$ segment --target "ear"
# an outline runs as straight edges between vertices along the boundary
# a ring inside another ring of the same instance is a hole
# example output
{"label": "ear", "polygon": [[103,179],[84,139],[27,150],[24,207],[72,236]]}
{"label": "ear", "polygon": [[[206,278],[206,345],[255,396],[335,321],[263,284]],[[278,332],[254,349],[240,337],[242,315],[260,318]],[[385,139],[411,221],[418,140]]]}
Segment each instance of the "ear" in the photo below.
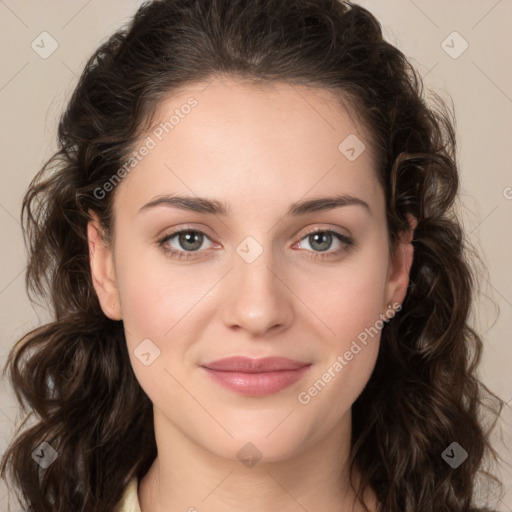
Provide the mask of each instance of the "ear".
{"label": "ear", "polygon": [[103,230],[95,213],[89,212],[92,218],[87,225],[87,231],[90,260],[90,266],[93,284],[102,309],[105,315],[112,320],[122,320],[121,311],[115,275],[115,271],[111,247],[105,241],[103,235]]}
{"label": "ear", "polygon": [[417,225],[417,219],[407,212],[406,216],[410,226],[408,231],[401,232],[400,240],[393,252],[388,273],[388,279],[386,284],[385,303],[382,308],[387,310],[387,305],[396,303],[401,304],[405,298],[409,281],[409,275],[413,260],[413,246],[411,242],[413,238],[414,231]]}

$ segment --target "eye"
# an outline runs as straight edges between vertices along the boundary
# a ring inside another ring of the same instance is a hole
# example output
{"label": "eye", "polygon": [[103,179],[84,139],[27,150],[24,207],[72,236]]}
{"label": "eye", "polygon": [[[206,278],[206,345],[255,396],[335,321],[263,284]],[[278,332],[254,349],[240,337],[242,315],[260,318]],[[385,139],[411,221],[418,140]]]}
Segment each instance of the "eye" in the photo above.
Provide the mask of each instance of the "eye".
{"label": "eye", "polygon": [[[326,258],[332,256],[337,256],[342,254],[354,246],[354,240],[347,236],[335,230],[329,229],[317,229],[306,234],[298,244],[305,240],[310,248],[305,248],[314,252],[314,258]],[[329,250],[332,246],[334,242],[338,246],[334,250]]]}
{"label": "eye", "polygon": [[[207,234],[200,230],[187,228],[175,231],[166,235],[157,241],[158,244],[167,255],[181,259],[189,259],[197,257],[196,253],[206,249],[203,244],[208,240],[214,245]],[[343,234],[331,229],[317,229],[306,234],[299,242],[294,245],[294,249],[305,240],[310,246],[308,250],[314,253],[313,258],[324,258],[341,255],[355,245],[354,240]],[[332,246],[334,242],[338,247],[333,250],[329,250]]]}
{"label": "eye", "polygon": [[182,229],[166,235],[156,242],[163,249],[165,253],[171,256],[176,256],[181,259],[182,258],[188,259],[196,255],[190,254],[205,249],[204,244],[205,241],[210,239],[207,234],[200,230],[196,229]]}

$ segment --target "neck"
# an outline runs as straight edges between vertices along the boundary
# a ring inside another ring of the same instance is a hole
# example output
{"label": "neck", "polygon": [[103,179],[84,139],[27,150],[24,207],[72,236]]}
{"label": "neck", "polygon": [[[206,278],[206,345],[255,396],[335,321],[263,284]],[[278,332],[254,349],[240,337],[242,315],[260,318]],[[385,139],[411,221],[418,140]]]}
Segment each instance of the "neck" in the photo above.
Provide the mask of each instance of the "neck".
{"label": "neck", "polygon": [[[356,499],[356,495],[350,484],[348,465],[350,450],[351,417],[349,413],[335,431],[285,460],[267,461],[264,456],[252,466],[214,454],[195,443],[181,431],[173,426],[155,409],[154,418],[158,455],[147,474],[142,478],[139,487],[139,501],[143,512],[167,512],[177,510],[196,512],[205,510],[229,512],[234,511],[260,512],[274,510],[287,511],[319,510],[330,512],[360,511],[364,509]],[[370,491],[364,495],[370,510],[376,510],[374,494]]]}

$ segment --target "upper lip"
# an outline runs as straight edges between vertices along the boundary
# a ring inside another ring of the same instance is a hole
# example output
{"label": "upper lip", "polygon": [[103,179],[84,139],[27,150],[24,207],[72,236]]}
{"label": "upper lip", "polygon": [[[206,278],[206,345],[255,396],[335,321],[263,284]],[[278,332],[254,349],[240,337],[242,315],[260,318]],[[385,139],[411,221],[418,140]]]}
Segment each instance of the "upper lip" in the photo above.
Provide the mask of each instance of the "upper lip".
{"label": "upper lip", "polygon": [[200,365],[213,370],[249,373],[256,373],[291,370],[296,370],[310,364],[305,362],[298,361],[282,357],[267,357],[256,359],[243,356],[233,356]]}

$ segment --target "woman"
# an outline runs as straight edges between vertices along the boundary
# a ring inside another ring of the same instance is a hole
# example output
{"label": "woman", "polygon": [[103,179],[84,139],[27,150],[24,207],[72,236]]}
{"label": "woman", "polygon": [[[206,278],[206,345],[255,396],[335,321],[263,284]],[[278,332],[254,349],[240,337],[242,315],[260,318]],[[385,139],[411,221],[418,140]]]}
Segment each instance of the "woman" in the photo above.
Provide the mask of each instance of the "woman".
{"label": "woman", "polygon": [[113,35],[89,60],[59,125],[60,148],[35,178],[24,200],[23,210],[30,257],[27,279],[31,290],[50,297],[56,320],[27,334],[12,350],[8,363],[15,392],[40,419],[13,441],[2,462],[2,476],[10,473],[29,510],[52,511],[172,510],[461,512],[474,509],[475,486],[486,456],[496,456],[478,416],[486,389],[475,374],[483,343],[467,322],[474,283],[460,224],[452,208],[459,187],[453,123],[441,100],[431,106],[423,99],[421,80],[399,50],[384,41],[378,21],[360,6],[330,0],[160,0],[142,5],[130,25]]}

